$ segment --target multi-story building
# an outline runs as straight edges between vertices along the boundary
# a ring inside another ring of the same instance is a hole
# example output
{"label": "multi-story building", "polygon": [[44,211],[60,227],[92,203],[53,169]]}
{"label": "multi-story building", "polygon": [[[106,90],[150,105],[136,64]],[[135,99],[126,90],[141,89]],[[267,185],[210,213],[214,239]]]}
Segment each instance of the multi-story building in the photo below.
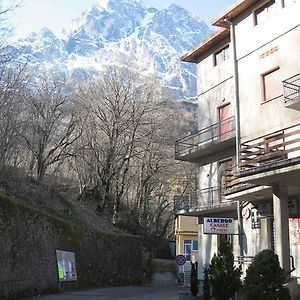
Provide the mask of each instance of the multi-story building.
{"label": "multi-story building", "polygon": [[[199,236],[199,278],[203,279],[202,267],[209,263],[222,238],[232,239],[235,256],[245,270],[253,257],[262,249],[273,249],[278,256],[280,263],[290,278],[289,284],[293,295],[297,295],[297,282],[295,278],[300,277],[300,63],[298,56],[300,49],[300,0],[239,0],[213,20],[212,24],[220,28],[217,32],[182,57],[183,61],[197,64],[197,83],[199,124],[199,131],[177,141],[175,147],[175,159],[197,163],[199,167],[199,186],[193,195],[183,195],[177,214],[198,217],[200,225]],[[225,217],[234,219],[233,234],[227,235],[203,234],[204,217]]]}

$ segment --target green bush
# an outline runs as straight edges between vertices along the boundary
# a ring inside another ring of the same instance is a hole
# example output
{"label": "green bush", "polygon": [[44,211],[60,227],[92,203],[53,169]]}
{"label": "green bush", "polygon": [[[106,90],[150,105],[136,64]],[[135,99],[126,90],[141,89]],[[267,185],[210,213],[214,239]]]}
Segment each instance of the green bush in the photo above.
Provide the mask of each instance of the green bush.
{"label": "green bush", "polygon": [[241,273],[241,269],[234,266],[234,260],[232,244],[226,240],[222,241],[218,249],[218,253],[214,255],[208,268],[209,278],[212,288],[212,293],[216,300],[229,300],[233,296],[235,292],[239,290],[241,286],[241,278],[240,280]]}
{"label": "green bush", "polygon": [[252,263],[247,270],[242,291],[242,300],[251,300],[255,299],[264,300],[290,300],[291,298],[289,292],[289,290],[285,287],[283,285],[286,279],[285,272],[280,266],[279,262],[278,257],[273,251],[269,250],[263,250],[256,255]]}
{"label": "green bush", "polygon": [[208,268],[206,265],[203,269],[204,276],[203,287],[203,300],[210,300],[210,286],[209,277]]}

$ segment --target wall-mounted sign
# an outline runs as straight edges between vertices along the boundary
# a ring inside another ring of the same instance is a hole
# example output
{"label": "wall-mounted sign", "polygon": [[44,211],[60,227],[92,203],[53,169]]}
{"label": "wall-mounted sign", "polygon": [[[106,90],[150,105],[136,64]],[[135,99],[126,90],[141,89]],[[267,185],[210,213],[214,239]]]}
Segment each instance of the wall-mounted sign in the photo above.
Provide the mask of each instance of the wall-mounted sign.
{"label": "wall-mounted sign", "polygon": [[[261,217],[273,217],[273,203],[271,202],[266,202],[262,203],[259,203],[257,206],[258,212]],[[297,214],[298,209],[297,208],[297,199],[295,198],[290,198],[288,201],[288,211],[289,215],[292,215]]]}
{"label": "wall-mounted sign", "polygon": [[66,251],[56,250],[57,261],[58,273],[59,280],[60,282],[65,281],[77,281],[76,263],[75,260],[75,253]]}
{"label": "wall-mounted sign", "polygon": [[263,203],[259,203],[257,207],[258,212],[261,217],[266,217],[273,216],[273,203],[271,202],[265,202]]}
{"label": "wall-mounted sign", "polygon": [[291,218],[289,219],[289,223],[290,241],[291,245],[299,245],[300,243],[300,219],[298,218]]}
{"label": "wall-mounted sign", "polygon": [[296,198],[292,198],[288,200],[288,209],[289,215],[296,214],[298,210],[297,209],[297,200]]}
{"label": "wall-mounted sign", "polygon": [[223,218],[209,217],[205,217],[204,220],[203,229],[203,233],[206,234],[233,234],[234,232],[234,225],[233,218]]}
{"label": "wall-mounted sign", "polygon": [[254,208],[251,208],[251,228],[254,229],[259,229],[261,226],[261,221],[260,223],[261,216],[257,208],[256,207],[252,207]]}

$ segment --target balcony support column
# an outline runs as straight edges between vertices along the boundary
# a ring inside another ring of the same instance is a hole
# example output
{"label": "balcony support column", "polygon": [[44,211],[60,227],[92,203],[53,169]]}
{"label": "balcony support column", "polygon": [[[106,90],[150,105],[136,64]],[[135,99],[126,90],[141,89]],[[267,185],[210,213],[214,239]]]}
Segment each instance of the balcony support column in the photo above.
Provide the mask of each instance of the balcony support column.
{"label": "balcony support column", "polygon": [[273,185],[273,203],[274,223],[275,229],[274,236],[275,248],[275,252],[278,256],[281,267],[287,272],[290,270],[290,259],[289,226],[288,203],[288,194],[287,187],[283,185]]}

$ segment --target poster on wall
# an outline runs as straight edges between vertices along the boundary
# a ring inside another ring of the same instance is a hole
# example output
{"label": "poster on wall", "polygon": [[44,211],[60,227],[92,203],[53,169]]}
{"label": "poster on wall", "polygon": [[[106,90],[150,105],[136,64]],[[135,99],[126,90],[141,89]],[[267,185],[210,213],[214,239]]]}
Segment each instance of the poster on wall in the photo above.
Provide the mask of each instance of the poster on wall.
{"label": "poster on wall", "polygon": [[73,252],[64,251],[60,250],[56,250],[57,263],[58,273],[58,277],[60,282],[67,281],[77,281],[76,263],[75,258],[75,253]]}
{"label": "poster on wall", "polygon": [[208,217],[204,217],[204,221],[203,232],[205,234],[233,234],[234,232],[234,225],[233,218],[222,218]]}
{"label": "poster on wall", "polygon": [[300,219],[298,218],[290,218],[289,221],[290,240],[291,245],[300,245]]}

